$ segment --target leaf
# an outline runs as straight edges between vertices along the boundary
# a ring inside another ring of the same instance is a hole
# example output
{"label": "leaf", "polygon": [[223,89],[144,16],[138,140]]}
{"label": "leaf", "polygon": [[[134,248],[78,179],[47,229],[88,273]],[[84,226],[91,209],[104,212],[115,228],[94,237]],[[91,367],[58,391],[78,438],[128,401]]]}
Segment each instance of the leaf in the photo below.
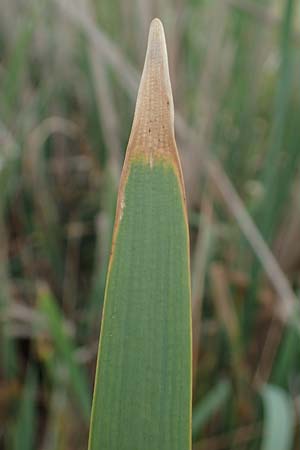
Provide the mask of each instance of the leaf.
{"label": "leaf", "polygon": [[32,368],[28,369],[27,374],[19,409],[15,428],[13,434],[13,450],[33,450],[35,447],[34,442],[35,438],[37,413],[36,399],[37,387],[37,378],[36,374]]}
{"label": "leaf", "polygon": [[227,381],[220,381],[214,388],[194,407],[193,411],[192,432],[193,440],[197,440],[201,431],[204,426],[211,418],[224,404],[227,400],[230,394],[231,390],[231,384]]}
{"label": "leaf", "polygon": [[294,425],[295,421],[293,405],[290,396],[282,389],[273,385],[265,385],[263,388],[261,393],[263,401],[264,411],[264,419],[263,436],[261,448],[263,450],[288,450],[292,448],[293,437],[294,433]]}
{"label": "leaf", "polygon": [[108,270],[93,403],[89,443],[89,450],[188,450],[191,446],[191,330],[189,253],[189,241],[183,181],[174,135],[173,118],[173,102],[168,70],[167,54],[162,23],[156,19],[151,23],[145,64],[138,95],[135,114],[120,183],[110,262]]}
{"label": "leaf", "polygon": [[18,103],[19,97],[21,97],[20,92],[22,85],[21,79],[26,71],[26,65],[28,62],[29,47],[32,41],[34,29],[34,20],[27,18],[21,25],[18,31],[16,42],[13,50],[11,53],[10,59],[7,65],[5,75],[1,85],[2,98],[1,99],[1,110],[5,119],[10,119],[14,108]]}
{"label": "leaf", "polygon": [[53,340],[55,349],[60,358],[61,362],[66,366],[68,372],[69,382],[74,393],[81,408],[81,412],[84,418],[88,420],[90,413],[91,397],[86,372],[79,366],[74,357],[75,347],[71,338],[67,333],[64,325],[63,315],[56,303],[55,299],[46,285],[40,284],[38,291],[39,310],[44,314],[47,319],[47,324],[49,328],[49,332]]}
{"label": "leaf", "polygon": [[282,386],[286,386],[291,375],[297,369],[295,367],[299,360],[300,341],[299,337],[299,328],[296,327],[296,323],[291,323],[286,326],[283,338],[281,344],[277,353],[277,357],[274,365],[272,369],[272,381],[277,384]]}

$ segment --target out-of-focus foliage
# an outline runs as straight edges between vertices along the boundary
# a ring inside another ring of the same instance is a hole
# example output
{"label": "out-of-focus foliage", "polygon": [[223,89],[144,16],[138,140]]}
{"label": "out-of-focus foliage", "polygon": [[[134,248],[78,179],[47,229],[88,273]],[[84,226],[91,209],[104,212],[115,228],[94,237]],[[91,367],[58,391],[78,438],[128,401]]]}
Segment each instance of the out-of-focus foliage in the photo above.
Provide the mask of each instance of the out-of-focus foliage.
{"label": "out-of-focus foliage", "polygon": [[[258,261],[255,249],[228,207],[233,201],[206,169],[204,151],[217,158],[242,200],[243,211],[254,220],[262,236],[272,250],[297,299],[300,277],[300,187],[299,183],[300,141],[300,12],[297,0],[132,0],[113,1],[103,0],[1,0],[0,22],[0,449],[78,450],[86,448],[90,405],[104,288],[118,180],[129,133],[150,20],[158,15],[164,23],[169,51],[169,60],[178,124],[177,132],[185,179],[190,220],[193,294],[195,428],[195,449],[245,449],[250,450],[282,449],[276,435],[285,436],[290,450],[300,447],[297,407],[300,396],[300,351],[299,322],[296,312],[288,322],[276,311],[288,299],[278,294],[271,284],[272,268],[264,258]],[[280,408],[283,419],[276,421],[273,408]]]}

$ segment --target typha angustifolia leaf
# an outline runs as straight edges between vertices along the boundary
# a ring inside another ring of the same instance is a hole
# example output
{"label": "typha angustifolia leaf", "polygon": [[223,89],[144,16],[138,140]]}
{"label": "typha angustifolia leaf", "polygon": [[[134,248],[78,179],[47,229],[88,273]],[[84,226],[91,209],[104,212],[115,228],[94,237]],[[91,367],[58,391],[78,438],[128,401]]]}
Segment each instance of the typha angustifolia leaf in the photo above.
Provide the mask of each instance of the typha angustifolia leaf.
{"label": "typha angustifolia leaf", "polygon": [[150,28],[145,63],[138,93],[134,118],[128,145],[119,188],[111,254],[107,277],[94,392],[89,442],[89,450],[189,450],[191,446],[191,323],[190,300],[189,238],[183,179],[174,134],[174,108],[168,66],[167,51],[163,27],[159,19],[153,19]]}

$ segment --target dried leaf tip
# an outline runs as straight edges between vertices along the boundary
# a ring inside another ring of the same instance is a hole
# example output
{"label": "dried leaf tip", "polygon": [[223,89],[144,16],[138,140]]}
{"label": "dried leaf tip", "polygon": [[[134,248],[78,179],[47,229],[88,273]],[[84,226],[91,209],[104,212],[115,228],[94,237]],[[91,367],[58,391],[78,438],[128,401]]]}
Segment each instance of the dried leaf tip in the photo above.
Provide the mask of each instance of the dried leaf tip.
{"label": "dried leaf tip", "polygon": [[163,26],[160,20],[156,18],[151,22],[149,33],[147,49],[143,71],[139,88],[130,142],[135,148],[139,147],[139,151],[150,152],[154,158],[157,150],[159,153],[170,150],[174,143],[174,110],[172,93],[169,72],[167,50],[165,36]]}

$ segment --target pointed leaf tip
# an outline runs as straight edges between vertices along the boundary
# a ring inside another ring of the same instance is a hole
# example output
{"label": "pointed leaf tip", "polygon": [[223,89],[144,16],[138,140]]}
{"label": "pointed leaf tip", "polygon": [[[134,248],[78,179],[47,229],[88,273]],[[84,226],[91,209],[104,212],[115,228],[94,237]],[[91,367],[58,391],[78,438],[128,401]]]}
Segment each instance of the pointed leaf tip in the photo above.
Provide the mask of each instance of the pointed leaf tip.
{"label": "pointed leaf tip", "polygon": [[132,130],[128,147],[127,152],[130,156],[144,156],[149,161],[151,165],[157,156],[161,156],[174,155],[176,146],[174,136],[174,110],[172,93],[169,73],[167,49],[163,26],[160,20],[156,18],[151,23],[149,32],[147,49],[143,71],[139,88]]}

